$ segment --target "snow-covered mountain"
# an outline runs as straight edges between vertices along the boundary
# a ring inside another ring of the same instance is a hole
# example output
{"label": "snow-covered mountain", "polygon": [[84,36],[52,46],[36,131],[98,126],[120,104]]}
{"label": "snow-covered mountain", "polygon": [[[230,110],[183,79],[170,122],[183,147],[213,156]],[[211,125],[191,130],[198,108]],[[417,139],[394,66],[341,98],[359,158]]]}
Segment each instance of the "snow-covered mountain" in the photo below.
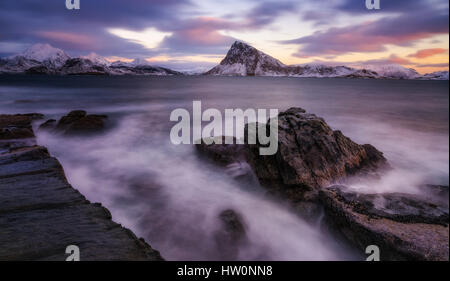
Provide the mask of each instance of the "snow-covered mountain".
{"label": "snow-covered mountain", "polygon": [[[278,76],[301,77],[315,77],[319,78],[330,77],[383,79],[411,79],[434,80],[449,80],[448,71],[443,71],[421,75],[413,69],[398,65],[368,66],[357,68],[345,66],[332,66],[320,64],[286,65],[274,58],[241,41],[235,41],[221,63],[203,74],[208,75],[247,76]],[[5,58],[0,58],[0,74],[4,73],[17,74],[23,73],[28,74],[75,75],[179,75],[183,73],[162,67],[152,66],[146,59],[138,58],[131,62],[116,61],[112,63],[96,53],[91,53],[86,56],[72,58],[62,50],[46,44],[35,44],[21,54]]]}
{"label": "snow-covered mountain", "polygon": [[46,66],[55,68],[60,67],[70,58],[63,50],[53,47],[48,44],[35,44],[28,49],[23,53],[20,56],[24,57],[25,59],[32,60],[42,63]]}
{"label": "snow-covered mountain", "polygon": [[423,77],[421,78],[428,80],[449,80],[449,71],[439,71],[431,73],[430,73],[423,75]]}
{"label": "snow-covered mountain", "polygon": [[224,75],[247,76],[277,76],[281,74],[285,74],[286,66],[278,60],[262,52],[251,46],[237,40],[231,47],[226,56],[219,65],[205,73],[209,75]]}
{"label": "snow-covered mountain", "polygon": [[301,77],[315,77],[319,78],[330,77],[355,78],[390,79],[422,79],[445,78],[445,74],[429,75],[422,76],[413,69],[408,68],[398,65],[389,65],[359,68],[355,68],[346,66],[331,66],[320,64],[286,65],[274,58],[243,42],[237,41],[232,45],[225,58],[216,66],[203,74],[208,75],[243,76],[278,76]]}
{"label": "snow-covered mountain", "polygon": [[131,63],[119,62],[111,63],[103,57],[95,53],[91,53],[86,56],[71,58],[61,49],[54,48],[48,44],[35,44],[23,53],[2,59],[0,59],[0,73],[20,74],[18,73],[33,74],[72,75],[178,75],[182,73],[162,67],[152,66],[145,60],[139,58]]}
{"label": "snow-covered mountain", "polygon": [[368,68],[378,73],[379,76],[383,78],[392,79],[417,79],[421,77],[421,75],[415,70],[411,68],[407,68],[400,65],[394,64],[386,64],[388,65],[374,66],[365,66]]}
{"label": "snow-covered mountain", "polygon": [[80,57],[80,58],[87,59],[94,63],[95,64],[104,66],[108,66],[112,64],[111,63],[103,57],[93,52],[92,51],[89,55]]}

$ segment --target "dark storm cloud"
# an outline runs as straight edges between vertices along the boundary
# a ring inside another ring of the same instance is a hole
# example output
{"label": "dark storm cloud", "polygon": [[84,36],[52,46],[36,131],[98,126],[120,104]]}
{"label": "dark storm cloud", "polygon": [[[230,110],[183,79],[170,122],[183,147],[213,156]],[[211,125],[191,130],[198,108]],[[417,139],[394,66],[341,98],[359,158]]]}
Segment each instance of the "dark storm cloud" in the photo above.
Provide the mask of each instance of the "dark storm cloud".
{"label": "dark storm cloud", "polygon": [[258,28],[266,25],[271,23],[279,16],[284,13],[289,12],[295,12],[297,8],[295,1],[284,2],[278,1],[272,2],[261,2],[253,9],[248,13],[247,13],[246,17],[248,20],[247,27],[256,27]]}
{"label": "dark storm cloud", "polygon": [[149,26],[156,27],[161,30],[170,30],[172,26],[179,24],[178,18],[183,8],[194,5],[187,0],[107,0],[81,1],[81,10],[66,10],[64,0],[48,0],[42,1],[28,0],[14,1],[0,0],[0,41],[4,43],[27,43],[46,42],[74,53],[89,51],[100,52],[105,55],[119,55],[152,53],[138,44],[128,42],[112,35],[107,32],[105,28],[118,27],[132,29],[142,29]]}

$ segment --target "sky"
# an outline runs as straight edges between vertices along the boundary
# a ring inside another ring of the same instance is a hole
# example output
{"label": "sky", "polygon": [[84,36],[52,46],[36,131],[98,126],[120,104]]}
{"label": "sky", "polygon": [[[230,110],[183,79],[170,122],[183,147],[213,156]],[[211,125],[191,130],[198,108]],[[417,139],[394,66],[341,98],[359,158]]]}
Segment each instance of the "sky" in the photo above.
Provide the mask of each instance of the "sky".
{"label": "sky", "polygon": [[112,60],[128,61],[137,58],[145,59],[154,64],[181,70],[207,69],[219,63],[235,40],[243,41],[280,60],[285,64],[322,63],[334,65],[364,66],[389,64],[393,63],[413,68],[422,73],[449,69],[449,5],[447,0],[381,0],[381,10],[367,10],[364,0],[299,0],[295,1],[269,0],[80,0],[80,10],[66,10],[65,0],[0,0],[0,57],[17,54],[36,43],[48,43],[67,52],[71,56],[87,55],[93,52]]}

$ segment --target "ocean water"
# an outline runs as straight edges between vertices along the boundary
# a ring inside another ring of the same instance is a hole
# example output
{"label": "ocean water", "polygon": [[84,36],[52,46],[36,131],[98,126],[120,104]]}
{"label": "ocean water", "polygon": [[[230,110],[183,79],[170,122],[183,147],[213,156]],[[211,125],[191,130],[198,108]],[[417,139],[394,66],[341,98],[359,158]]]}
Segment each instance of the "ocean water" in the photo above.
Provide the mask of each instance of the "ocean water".
{"label": "ocean water", "polygon": [[220,222],[217,215],[223,210],[232,209],[242,215],[249,239],[232,259],[245,260],[327,260],[362,259],[364,255],[325,231],[319,222],[309,223],[303,220],[282,203],[267,198],[257,182],[245,184],[234,181],[225,171],[198,158],[192,145],[173,145],[168,135],[174,123],[169,121],[170,112],[176,108],[184,108],[191,111],[193,100],[201,100],[203,109],[248,108],[276,108],[281,111],[293,107],[301,107],[324,118],[333,129],[337,129],[358,143],[370,143],[383,152],[394,169],[379,180],[358,179],[350,186],[363,192],[395,192],[418,193],[422,183],[449,185],[449,82],[445,81],[378,80],[248,77],[216,77],[196,76],[174,77],[94,77],[0,76],[0,113],[21,113],[38,112],[46,114],[47,118],[58,118],[70,110],[83,109],[91,113],[108,114],[110,129],[104,134],[87,138],[65,137],[39,132],[38,143],[46,146],[62,163],[70,183],[90,200],[100,202],[112,211],[113,219],[132,229],[137,235],[143,237],[168,260],[215,260],[224,258],[216,241]]}

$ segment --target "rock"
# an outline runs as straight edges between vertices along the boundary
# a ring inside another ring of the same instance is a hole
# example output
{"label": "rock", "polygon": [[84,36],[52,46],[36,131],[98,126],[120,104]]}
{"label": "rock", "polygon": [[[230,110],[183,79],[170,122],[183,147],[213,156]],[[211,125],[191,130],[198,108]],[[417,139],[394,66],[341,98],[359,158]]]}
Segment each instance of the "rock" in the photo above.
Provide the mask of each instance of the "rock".
{"label": "rock", "polygon": [[228,209],[221,212],[218,217],[221,225],[219,230],[215,234],[216,244],[218,248],[218,252],[221,253],[222,259],[227,260],[236,260],[239,252],[239,248],[243,246],[247,239],[245,226],[242,218],[240,214],[230,209]]}
{"label": "rock", "polygon": [[57,121],[54,119],[50,119],[46,121],[40,125],[39,124],[38,130],[54,130],[56,127]]}
{"label": "rock", "polygon": [[[199,151],[200,155],[203,155],[217,163],[221,165],[228,165],[237,162],[243,161],[247,161],[246,148],[242,145],[236,144],[236,140],[234,137],[223,137],[217,137],[222,139],[222,144],[216,144],[211,142],[215,139],[213,138],[208,138],[202,139],[201,143],[196,145],[196,149]],[[228,142],[232,142],[234,144],[225,144],[225,140],[228,138]],[[210,142],[212,144],[206,144]]]}
{"label": "rock", "polygon": [[105,129],[105,119],[107,119],[107,115],[97,115],[95,114],[87,115],[86,111],[82,110],[75,110],[70,112],[64,116],[57,122],[53,119],[48,120],[39,126],[39,130],[48,130],[62,133],[68,135],[83,135],[95,133],[99,133]]}
{"label": "rock", "polygon": [[382,260],[449,260],[449,218],[448,205],[442,204],[436,201],[431,201],[423,196],[397,193],[375,194],[362,194],[349,190],[344,186],[334,186],[320,190],[320,199],[325,209],[327,220],[333,225],[350,241],[363,250],[370,245],[378,245]]}
{"label": "rock", "polygon": [[82,110],[76,110],[69,112],[67,115],[62,117],[59,121],[57,126],[60,128],[66,127],[81,119],[87,115],[86,111]]}
{"label": "rock", "polygon": [[[287,198],[298,209],[308,217],[319,213],[321,207],[317,205],[318,190],[335,182],[344,181],[348,178],[355,175],[374,176],[383,168],[389,168],[388,164],[382,153],[370,144],[358,145],[339,131],[333,131],[323,119],[300,108],[292,108],[278,114],[278,152],[274,155],[259,155],[260,144],[237,145],[213,144],[209,145],[201,144],[197,145],[197,149],[200,153],[209,157],[222,164],[228,164],[234,162],[244,161],[248,162],[259,181],[271,194]],[[249,126],[246,126],[246,137]]]}
{"label": "rock", "polygon": [[31,124],[34,115],[0,115],[0,140],[16,139],[31,138],[35,136],[32,130]]}
{"label": "rock", "polygon": [[[68,245],[75,245],[79,247],[81,260],[163,260],[158,251],[155,250],[142,239],[138,239],[130,230],[112,221],[110,212],[98,203],[91,203],[81,194],[68,183],[61,165],[57,159],[51,156],[45,147],[33,145],[25,146],[23,140],[8,140],[11,145],[0,152],[0,260],[65,260],[68,255],[64,252]],[[22,115],[0,115],[0,123],[2,127],[20,126],[29,128],[31,117]]]}
{"label": "rock", "polygon": [[254,168],[256,174],[262,183],[270,183],[309,189],[317,189],[354,175],[375,173],[380,168],[387,166],[387,162],[382,153],[370,145],[358,145],[339,131],[333,131],[323,119],[307,112],[300,108],[292,108],[279,114],[278,119],[279,127],[278,142],[279,150],[274,156],[259,156],[259,145],[249,145],[250,151],[250,162]]}

